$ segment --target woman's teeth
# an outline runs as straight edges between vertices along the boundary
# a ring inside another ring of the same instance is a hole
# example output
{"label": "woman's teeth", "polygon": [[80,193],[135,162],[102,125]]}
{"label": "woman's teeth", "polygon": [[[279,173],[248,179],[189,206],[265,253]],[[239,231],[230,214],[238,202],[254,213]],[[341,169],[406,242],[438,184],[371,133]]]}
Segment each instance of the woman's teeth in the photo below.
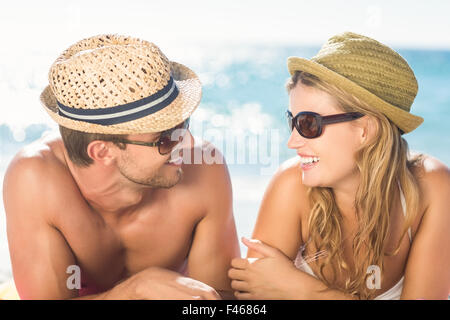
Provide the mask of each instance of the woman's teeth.
{"label": "woman's teeth", "polygon": [[321,159],[318,157],[301,157],[300,160],[302,164],[309,164],[318,162]]}

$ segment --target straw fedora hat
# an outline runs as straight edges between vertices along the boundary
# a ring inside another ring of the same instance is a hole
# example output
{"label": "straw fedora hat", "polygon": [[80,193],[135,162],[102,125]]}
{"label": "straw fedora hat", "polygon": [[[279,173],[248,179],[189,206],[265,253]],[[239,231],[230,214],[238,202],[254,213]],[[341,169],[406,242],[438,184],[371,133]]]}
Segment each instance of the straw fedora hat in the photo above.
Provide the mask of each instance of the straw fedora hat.
{"label": "straw fedora hat", "polygon": [[44,108],[59,125],[83,132],[109,134],[134,134],[158,132],[174,127],[188,118],[197,107],[201,99],[201,84],[196,74],[184,65],[169,61],[156,45],[140,39],[118,35],[99,35],[79,41],[64,51],[52,65],[49,72],[49,84],[41,94],[40,99]]}
{"label": "straw fedora hat", "polygon": [[423,122],[423,118],[410,113],[411,106],[417,94],[418,88],[417,81],[412,70],[404,58],[388,47],[371,38],[349,32],[333,36],[323,45],[318,54],[309,60],[298,57],[289,57],[287,63],[289,72],[292,76],[296,71],[303,71],[316,76],[324,81],[335,85],[377,109],[393,122],[404,133],[410,132],[416,128]]}

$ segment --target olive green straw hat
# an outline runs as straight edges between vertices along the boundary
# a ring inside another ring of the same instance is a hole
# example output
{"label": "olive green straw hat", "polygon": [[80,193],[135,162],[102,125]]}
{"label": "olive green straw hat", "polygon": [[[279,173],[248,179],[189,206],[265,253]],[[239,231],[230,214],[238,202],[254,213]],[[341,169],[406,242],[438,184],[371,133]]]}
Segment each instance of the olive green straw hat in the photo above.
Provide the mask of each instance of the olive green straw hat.
{"label": "olive green straw hat", "polygon": [[303,71],[313,75],[328,83],[333,84],[383,113],[386,117],[396,124],[403,133],[408,133],[415,129],[423,122],[423,118],[410,113],[411,106],[417,94],[418,86],[414,73],[404,58],[390,48],[371,38],[350,32],[346,32],[332,37],[323,45],[318,54],[309,60],[298,57],[289,57],[287,63],[289,72],[292,76],[296,71]]}

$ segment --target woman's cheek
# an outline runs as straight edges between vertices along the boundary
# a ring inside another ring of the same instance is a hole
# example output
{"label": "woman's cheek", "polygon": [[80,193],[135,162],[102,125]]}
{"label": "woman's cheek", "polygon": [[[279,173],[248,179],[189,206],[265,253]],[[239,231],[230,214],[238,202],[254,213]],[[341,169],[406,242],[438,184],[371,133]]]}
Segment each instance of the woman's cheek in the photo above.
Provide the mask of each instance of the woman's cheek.
{"label": "woman's cheek", "polygon": [[344,177],[354,173],[357,168],[355,158],[357,147],[353,136],[346,134],[340,134],[340,131],[330,135],[330,137],[323,149],[321,159],[323,165],[323,169],[327,171],[327,175],[334,181],[329,181],[331,183]]}

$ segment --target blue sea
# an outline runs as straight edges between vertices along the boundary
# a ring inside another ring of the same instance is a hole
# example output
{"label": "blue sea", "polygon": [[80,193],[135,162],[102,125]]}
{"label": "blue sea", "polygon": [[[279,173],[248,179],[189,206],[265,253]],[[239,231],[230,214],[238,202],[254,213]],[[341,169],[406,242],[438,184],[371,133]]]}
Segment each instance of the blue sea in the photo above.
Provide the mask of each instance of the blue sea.
{"label": "blue sea", "polygon": [[[193,135],[213,142],[224,154],[228,163],[233,186],[234,210],[238,236],[251,236],[261,199],[272,174],[281,163],[296,154],[286,147],[288,132],[284,116],[288,103],[287,95],[284,85],[289,75],[286,68],[286,57],[291,56],[311,57],[318,51],[319,47],[244,46],[234,47],[206,46],[180,50],[170,49],[165,53],[169,58],[187,65],[197,72],[204,86],[202,102],[192,118],[191,126]],[[5,170],[13,155],[23,146],[41,137],[43,133],[57,128],[39,105],[39,94],[46,84],[48,68],[59,52],[35,51],[26,56],[14,58],[12,63],[0,65],[0,91],[2,99],[2,116],[0,120],[0,187],[2,183]],[[407,60],[416,74],[419,84],[419,92],[412,108],[413,113],[423,117],[425,121],[417,130],[405,136],[411,149],[429,154],[450,165],[449,131],[450,117],[450,51],[399,49],[399,53]],[[3,203],[0,203],[0,279],[12,276],[7,242]],[[241,251],[244,255],[247,249],[241,245]]]}

